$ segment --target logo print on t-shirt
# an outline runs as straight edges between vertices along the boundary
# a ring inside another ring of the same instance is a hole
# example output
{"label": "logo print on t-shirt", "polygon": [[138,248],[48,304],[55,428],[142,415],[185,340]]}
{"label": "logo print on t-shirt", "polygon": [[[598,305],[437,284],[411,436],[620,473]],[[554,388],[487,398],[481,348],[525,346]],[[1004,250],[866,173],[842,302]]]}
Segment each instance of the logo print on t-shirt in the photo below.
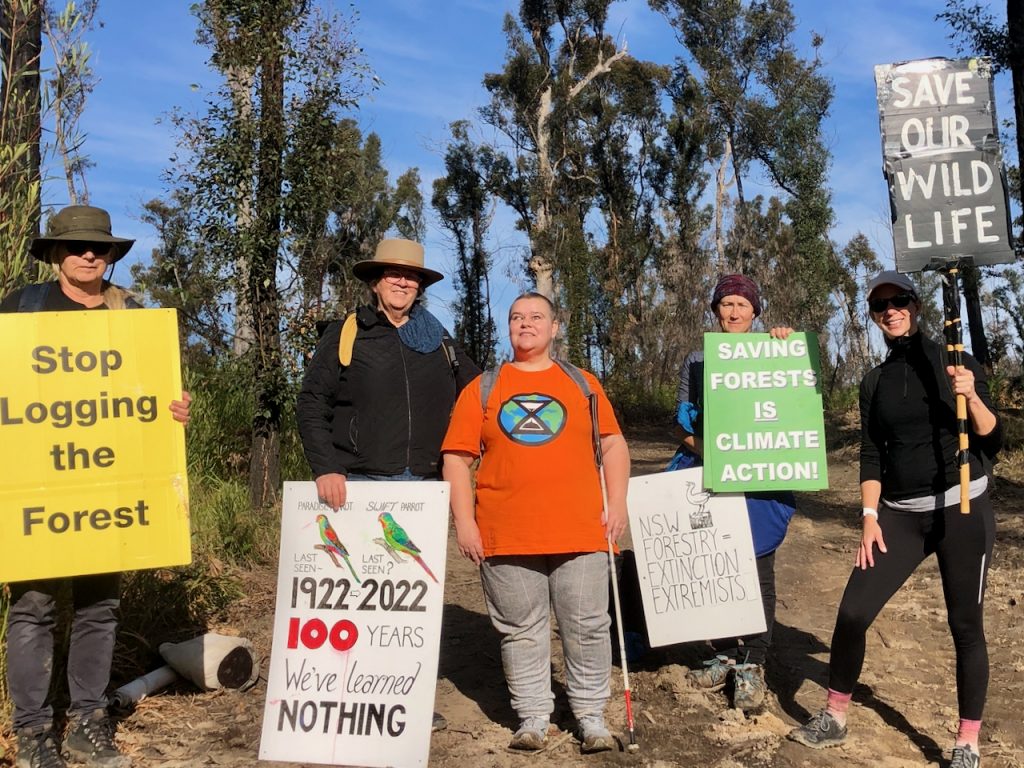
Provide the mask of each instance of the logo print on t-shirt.
{"label": "logo print on t-shirt", "polygon": [[501,405],[498,422],[501,429],[512,441],[527,446],[537,446],[545,444],[559,435],[566,423],[566,410],[563,404],[551,396],[540,394],[520,394],[512,397]]}

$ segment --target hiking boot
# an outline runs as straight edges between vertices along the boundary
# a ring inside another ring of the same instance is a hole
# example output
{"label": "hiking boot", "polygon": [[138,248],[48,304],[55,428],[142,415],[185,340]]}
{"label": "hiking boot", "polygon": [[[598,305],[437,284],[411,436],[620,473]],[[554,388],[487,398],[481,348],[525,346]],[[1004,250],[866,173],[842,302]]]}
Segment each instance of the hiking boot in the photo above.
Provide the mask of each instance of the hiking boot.
{"label": "hiking boot", "polygon": [[87,715],[78,717],[73,720],[69,731],[64,741],[63,749],[66,756],[72,760],[93,768],[131,768],[131,759],[120,754],[113,742],[111,724],[104,709],[98,709]]}
{"label": "hiking boot", "polygon": [[15,768],[65,768],[66,764],[58,749],[56,738],[52,726],[43,725],[19,730],[16,735],[18,748]]}
{"label": "hiking boot", "polygon": [[446,718],[440,712],[434,712],[432,718],[432,731],[435,732],[445,730],[448,725]]}
{"label": "hiking boot", "polygon": [[734,694],[734,706],[746,713],[758,713],[763,709],[767,691],[764,675],[764,668],[760,664],[747,664],[735,665]]}
{"label": "hiking boot", "polygon": [[696,687],[711,691],[717,691],[725,686],[728,676],[735,668],[735,661],[724,655],[718,655],[713,659],[703,662],[703,668],[689,671],[686,677]]}
{"label": "hiking boot", "polygon": [[979,768],[980,764],[980,757],[969,745],[963,745],[954,747],[950,764],[950,768]]}
{"label": "hiking boot", "polygon": [[522,720],[518,729],[513,736],[509,744],[509,748],[518,750],[535,751],[542,749],[545,745],[550,721],[545,717],[527,717]]}
{"label": "hiking boot", "polygon": [[602,715],[585,715],[578,718],[579,736],[581,743],[581,753],[588,754],[609,751],[615,748],[615,742],[607,728]]}
{"label": "hiking boot", "polygon": [[832,714],[826,710],[822,710],[816,714],[804,725],[794,729],[788,734],[788,738],[811,748],[819,749],[839,745],[845,741],[847,734],[847,726],[841,726]]}

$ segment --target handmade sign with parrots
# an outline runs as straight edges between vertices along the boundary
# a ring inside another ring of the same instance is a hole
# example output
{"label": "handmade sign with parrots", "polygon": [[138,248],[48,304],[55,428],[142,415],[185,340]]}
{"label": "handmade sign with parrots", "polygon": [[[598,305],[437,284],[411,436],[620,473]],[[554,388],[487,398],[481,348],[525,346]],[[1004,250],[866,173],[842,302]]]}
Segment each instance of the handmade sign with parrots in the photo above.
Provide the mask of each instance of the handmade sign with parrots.
{"label": "handmade sign with parrots", "polygon": [[173,420],[168,405],[182,394],[176,313],[170,309],[123,311],[40,312],[0,315],[0,357],[4,362],[4,374],[0,387],[0,463],[5,469],[0,488],[0,540],[5,545],[0,565],[0,582],[180,565],[191,561],[189,513],[184,427]]}
{"label": "handmade sign with parrots", "polygon": [[446,552],[449,485],[441,482],[351,482],[347,483],[347,501],[337,512],[318,501],[315,483],[285,483],[275,625],[260,750],[260,759],[364,766],[427,765],[439,651]]}

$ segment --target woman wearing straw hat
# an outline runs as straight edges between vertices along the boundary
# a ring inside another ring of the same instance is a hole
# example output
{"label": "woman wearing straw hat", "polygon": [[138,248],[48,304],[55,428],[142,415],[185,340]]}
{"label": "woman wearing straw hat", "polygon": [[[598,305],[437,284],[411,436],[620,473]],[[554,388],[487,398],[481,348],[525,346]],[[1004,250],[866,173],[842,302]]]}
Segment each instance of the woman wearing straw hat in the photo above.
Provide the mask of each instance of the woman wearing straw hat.
{"label": "woman wearing straw hat", "polygon": [[444,278],[441,274],[424,266],[424,247],[410,240],[386,239],[378,245],[374,258],[355,263],[352,274],[369,285],[370,301],[355,312],[355,337],[349,363],[342,365],[339,357],[344,321],[336,321],[327,326],[304,376],[297,402],[297,420],[305,454],[314,474],[320,499],[336,510],[346,502],[346,479],[380,479],[393,480],[435,478],[439,475],[440,447],[458,391],[481,371],[453,342],[439,321],[420,302],[426,288]]}
{"label": "woman wearing straw hat", "polygon": [[[405,239],[385,239],[377,246],[374,258],[354,264],[353,274],[368,285],[370,302],[356,310],[353,318],[328,324],[307,368],[297,402],[297,420],[304,451],[315,478],[319,498],[336,510],[346,502],[348,480],[418,480],[439,478],[440,448],[458,392],[481,372],[421,302],[426,288],[444,278],[441,274],[424,266],[424,247]],[[444,718],[435,714],[434,729],[444,728]],[[354,340],[345,336],[354,332]]]}
{"label": "woman wearing straw hat", "polygon": [[[62,747],[76,761],[106,768],[127,768],[131,761],[116,750],[106,712],[106,689],[109,683],[120,599],[120,573],[111,573],[12,583],[7,636],[8,679],[18,744],[17,768],[63,768],[65,764],[53,727],[53,710],[48,697],[53,659],[53,634],[55,622],[55,597],[61,582],[70,581],[74,607],[67,670],[70,697],[69,730]],[[57,280],[15,290],[0,302],[0,312],[71,311],[141,308],[128,292],[104,279],[107,269],[127,253],[135,241],[113,236],[108,212],[97,207],[76,205],[63,208],[49,220],[47,235],[33,240],[30,250],[34,257],[55,267]],[[189,419],[190,395],[184,391],[181,400],[169,404],[173,417],[185,425]]]}
{"label": "woman wearing straw hat", "polygon": [[[962,367],[949,366],[944,347],[922,334],[917,322],[921,306],[915,286],[907,275],[886,269],[871,279],[867,295],[871,318],[883,333],[889,352],[885,360],[866,375],[860,386],[862,532],[854,566],[841,601],[832,639],[826,706],[789,735],[792,740],[817,749],[842,744],[847,738],[847,711],[865,659],[866,633],[876,616],[927,556],[936,555],[955,652],[959,726],[952,753],[951,768],[976,768],[979,764],[979,733],[989,678],[989,662],[984,627],[984,595],[995,535],[995,518],[987,491],[989,474],[1002,442],[1002,429],[980,364],[965,353]],[[957,394],[966,398],[970,477],[970,514],[960,512]]]}

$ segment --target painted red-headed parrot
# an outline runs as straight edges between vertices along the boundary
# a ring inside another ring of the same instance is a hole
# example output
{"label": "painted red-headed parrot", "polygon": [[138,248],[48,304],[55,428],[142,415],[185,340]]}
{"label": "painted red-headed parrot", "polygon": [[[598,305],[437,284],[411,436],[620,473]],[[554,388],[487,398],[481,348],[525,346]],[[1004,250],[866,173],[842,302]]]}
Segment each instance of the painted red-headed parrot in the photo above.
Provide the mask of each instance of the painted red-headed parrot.
{"label": "painted red-headed parrot", "polygon": [[344,559],[357,583],[361,583],[349,558],[349,553],[347,549],[343,544],[325,515],[321,514],[316,517],[321,540],[327,550],[341,556]]}
{"label": "painted red-headed parrot", "polygon": [[392,549],[410,555],[436,583],[440,583],[420,556],[421,551],[411,540],[406,532],[394,519],[390,513],[384,512],[378,516],[378,521],[381,523],[385,540]]}

